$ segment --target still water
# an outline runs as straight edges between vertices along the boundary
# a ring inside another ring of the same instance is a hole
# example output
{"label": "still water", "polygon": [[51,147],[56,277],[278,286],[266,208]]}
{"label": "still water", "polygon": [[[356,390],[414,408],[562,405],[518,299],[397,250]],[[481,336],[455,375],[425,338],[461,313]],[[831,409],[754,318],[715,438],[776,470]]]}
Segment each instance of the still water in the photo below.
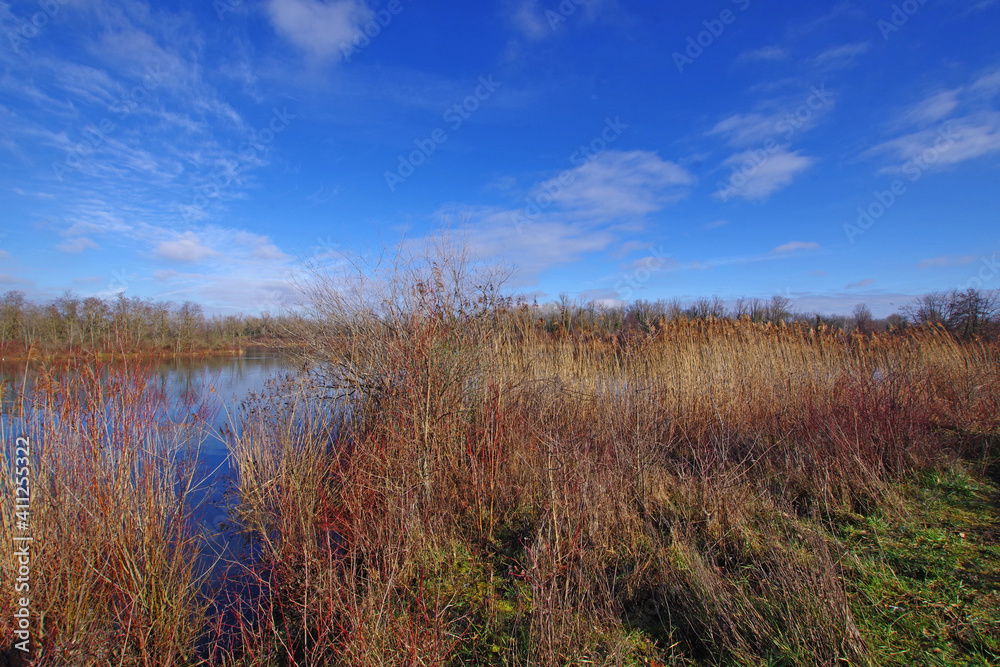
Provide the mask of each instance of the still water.
{"label": "still water", "polygon": [[[253,392],[262,392],[270,380],[296,373],[299,368],[291,357],[275,350],[256,348],[241,356],[166,359],[151,363],[151,378],[168,397],[184,399],[172,403],[171,421],[183,421],[187,416],[184,411],[196,411],[204,418],[199,457],[198,493],[191,499],[197,507],[194,518],[209,538],[209,553],[231,548],[230,539],[222,528],[227,520],[227,504],[232,498],[225,492],[232,487],[232,472],[229,465],[228,449],[224,434],[227,430],[238,431],[241,403]],[[25,381],[30,386],[38,366],[7,362],[0,364],[0,380],[9,400],[11,390]]]}

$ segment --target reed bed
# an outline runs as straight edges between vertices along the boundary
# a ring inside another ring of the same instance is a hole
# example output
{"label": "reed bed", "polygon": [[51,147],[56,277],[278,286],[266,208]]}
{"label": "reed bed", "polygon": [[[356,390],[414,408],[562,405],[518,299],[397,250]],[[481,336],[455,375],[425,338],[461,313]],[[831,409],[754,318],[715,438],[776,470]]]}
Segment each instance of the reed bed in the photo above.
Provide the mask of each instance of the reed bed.
{"label": "reed bed", "polygon": [[[903,508],[895,490],[924,471],[948,469],[985,455],[1000,426],[998,347],[991,342],[959,342],[937,329],[868,337],[814,328],[735,321],[660,321],[645,332],[546,331],[523,309],[468,317],[433,309],[393,320],[378,319],[323,342],[316,374],[258,399],[234,445],[245,526],[258,536],[261,559],[243,571],[269,589],[268,604],[246,611],[225,661],[231,664],[799,664],[867,664],[873,651],[854,619],[842,568],[845,552],[828,529],[842,517]],[[282,405],[277,417],[265,405]]]}
{"label": "reed bed", "polygon": [[[14,594],[13,585],[4,589],[2,630],[9,658],[30,657],[31,664],[86,666],[191,664],[197,639],[203,634],[205,604],[200,592],[196,560],[201,544],[200,531],[191,521],[191,496],[195,493],[196,467],[197,424],[172,424],[168,414],[179,407],[192,408],[182,397],[167,397],[148,368],[136,362],[96,367],[84,364],[41,371],[19,389],[5,407],[0,476],[4,495],[2,521],[5,543],[26,531],[15,528],[13,450],[18,436],[31,442],[30,487],[31,580],[28,593]],[[22,596],[30,598],[31,640],[28,653],[13,649],[9,625],[14,601]],[[0,559],[5,582],[13,582],[17,564],[12,550],[5,548]]]}

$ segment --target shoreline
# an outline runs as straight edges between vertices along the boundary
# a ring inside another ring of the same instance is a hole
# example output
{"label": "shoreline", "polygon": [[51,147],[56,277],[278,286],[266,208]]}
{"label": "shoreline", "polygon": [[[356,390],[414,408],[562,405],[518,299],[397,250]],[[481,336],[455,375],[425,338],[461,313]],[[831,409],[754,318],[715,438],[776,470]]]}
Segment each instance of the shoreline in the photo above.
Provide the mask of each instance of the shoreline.
{"label": "shoreline", "polygon": [[212,348],[179,351],[163,350],[97,351],[86,348],[74,348],[63,350],[22,349],[0,353],[0,363],[64,362],[79,359],[98,361],[148,360],[209,358],[214,357],[242,357],[253,351],[264,349],[277,352],[288,351],[300,348],[301,344],[281,343],[274,341],[254,341],[238,347]]}

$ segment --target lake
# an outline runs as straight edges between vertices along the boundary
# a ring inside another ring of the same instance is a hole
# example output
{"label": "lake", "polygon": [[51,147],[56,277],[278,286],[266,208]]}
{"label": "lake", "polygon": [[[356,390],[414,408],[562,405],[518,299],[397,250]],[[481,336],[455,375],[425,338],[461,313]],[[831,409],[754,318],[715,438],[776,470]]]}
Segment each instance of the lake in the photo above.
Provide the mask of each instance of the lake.
{"label": "lake", "polygon": [[[223,433],[227,428],[238,429],[240,405],[252,392],[261,392],[269,380],[297,372],[298,367],[290,356],[279,351],[257,347],[240,356],[227,356],[196,358],[176,358],[151,361],[151,377],[168,396],[186,398],[177,402],[171,417],[175,421],[183,421],[187,416],[184,411],[196,411],[205,418],[205,434],[201,440],[199,463],[200,492],[191,499],[198,505],[194,517],[209,537],[207,559],[212,559],[211,552],[229,547],[236,537],[221,530],[227,519],[227,504],[231,497],[225,493],[230,487],[231,473],[228,448]],[[6,399],[10,399],[10,388],[18,386],[25,376],[25,362],[5,362],[0,363],[0,380],[8,393]],[[27,368],[27,382],[31,382],[39,367],[34,363]]]}

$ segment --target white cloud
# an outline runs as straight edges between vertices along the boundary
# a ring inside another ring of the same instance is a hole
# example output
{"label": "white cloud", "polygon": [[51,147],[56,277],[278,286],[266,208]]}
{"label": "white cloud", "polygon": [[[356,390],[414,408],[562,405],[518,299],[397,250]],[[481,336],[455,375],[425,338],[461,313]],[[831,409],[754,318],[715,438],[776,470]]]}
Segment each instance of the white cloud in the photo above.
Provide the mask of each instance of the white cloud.
{"label": "white cloud", "polygon": [[562,3],[540,2],[540,0],[518,0],[507,13],[508,18],[519,35],[528,41],[537,41],[554,34],[571,20],[580,20],[589,23],[601,17],[605,23],[620,19],[616,0],[566,0]]}
{"label": "white cloud", "polygon": [[978,77],[976,81],[972,84],[971,89],[976,92],[983,92],[990,95],[1000,92],[1000,67]]}
{"label": "white cloud", "polygon": [[541,39],[552,31],[546,22],[542,11],[538,6],[538,0],[523,0],[514,10],[511,15],[511,19],[514,25],[523,37],[532,40]]}
{"label": "white cloud", "polygon": [[803,90],[799,95],[786,95],[779,98],[760,102],[753,112],[733,114],[718,122],[706,135],[713,136],[722,136],[729,145],[736,148],[763,147],[769,140],[786,142],[796,135],[804,133],[816,126],[825,115],[834,108],[836,98],[824,85]]}
{"label": "white cloud", "polygon": [[269,0],[268,11],[276,31],[310,56],[320,59],[340,59],[344,44],[351,44],[360,33],[360,27],[372,17],[372,12],[364,0]]}
{"label": "white cloud", "polygon": [[958,98],[960,89],[942,91],[929,96],[906,111],[903,117],[903,122],[916,125],[924,125],[942,120],[952,113],[959,104]]}
{"label": "white cloud", "polygon": [[862,279],[862,280],[854,282],[847,284],[845,289],[851,290],[852,289],[857,289],[870,286],[876,283],[875,279]]}
{"label": "white cloud", "polygon": [[654,151],[606,151],[585,164],[542,183],[533,190],[532,198],[539,202],[547,198],[562,208],[571,210],[583,216],[604,219],[645,215],[683,198],[696,180],[687,170],[673,162],[662,160]]}
{"label": "white cloud", "polygon": [[896,138],[877,145],[865,152],[863,156],[889,155],[895,164],[882,168],[879,173],[908,173],[914,169],[918,173],[934,169],[939,169],[1000,151],[1000,112],[989,111],[976,113],[945,122],[937,126]]}
{"label": "white cloud", "polygon": [[978,257],[971,255],[943,255],[932,258],[924,259],[918,263],[919,268],[924,269],[939,267],[949,267],[966,265],[974,263],[978,260]]}
{"label": "white cloud", "polygon": [[977,76],[967,85],[934,93],[917,102],[899,116],[890,127],[898,131],[916,125],[923,128],[880,143],[862,153],[862,157],[887,156],[892,163],[882,168],[878,173],[896,173],[919,174],[929,170],[943,168],[1000,151],[1000,112],[996,111],[991,99],[996,92],[1000,92],[1000,69],[993,69]]}
{"label": "white cloud", "polygon": [[176,240],[161,242],[156,248],[153,254],[162,259],[183,263],[194,263],[219,254],[213,249],[202,244],[197,235],[191,232],[187,232],[178,236]]}
{"label": "white cloud", "polygon": [[[802,155],[797,151],[791,151],[786,147],[780,147],[772,152],[752,150],[730,156],[723,162],[723,166],[732,170],[727,184],[714,193],[715,198],[725,201],[733,197],[739,197],[749,200],[758,200],[763,199],[791,184],[797,175],[810,167],[816,162],[814,158]],[[766,157],[761,158],[762,152]]]}
{"label": "white cloud", "polygon": [[795,252],[801,250],[813,250],[821,248],[818,243],[812,242],[792,241],[779,246],[772,250],[773,253],[786,253]]}
{"label": "white cloud", "polygon": [[717,123],[707,134],[712,135],[724,135],[731,146],[744,147],[761,143],[777,135],[777,126],[781,119],[781,114],[752,112],[747,114],[734,114]]}
{"label": "white cloud", "polygon": [[72,238],[56,246],[57,249],[63,252],[74,254],[80,253],[87,249],[96,249],[99,247],[97,243],[90,239],[85,237]]}
{"label": "white cloud", "polygon": [[757,49],[741,53],[737,58],[737,62],[774,61],[784,60],[788,58],[789,54],[786,49],[776,46],[765,46]]}
{"label": "white cloud", "polygon": [[254,259],[283,261],[289,259],[289,256],[278,248],[267,236],[258,235],[248,232],[241,231],[234,234],[233,239],[237,245],[250,251]]}
{"label": "white cloud", "polygon": [[503,208],[462,206],[439,210],[435,216],[441,221],[468,220],[468,239],[477,257],[486,260],[503,258],[516,261],[516,273],[512,286],[517,287],[536,285],[540,274],[557,267],[581,261],[588,253],[603,252],[616,247],[620,240],[618,231],[598,221],[580,221],[559,210],[546,210],[534,219],[520,226],[515,224],[516,216],[521,212]]}
{"label": "white cloud", "polygon": [[857,60],[861,56],[869,51],[871,46],[870,42],[864,42],[846,44],[826,50],[813,58],[812,62],[816,65],[822,68],[831,69],[847,67],[853,65]]}

